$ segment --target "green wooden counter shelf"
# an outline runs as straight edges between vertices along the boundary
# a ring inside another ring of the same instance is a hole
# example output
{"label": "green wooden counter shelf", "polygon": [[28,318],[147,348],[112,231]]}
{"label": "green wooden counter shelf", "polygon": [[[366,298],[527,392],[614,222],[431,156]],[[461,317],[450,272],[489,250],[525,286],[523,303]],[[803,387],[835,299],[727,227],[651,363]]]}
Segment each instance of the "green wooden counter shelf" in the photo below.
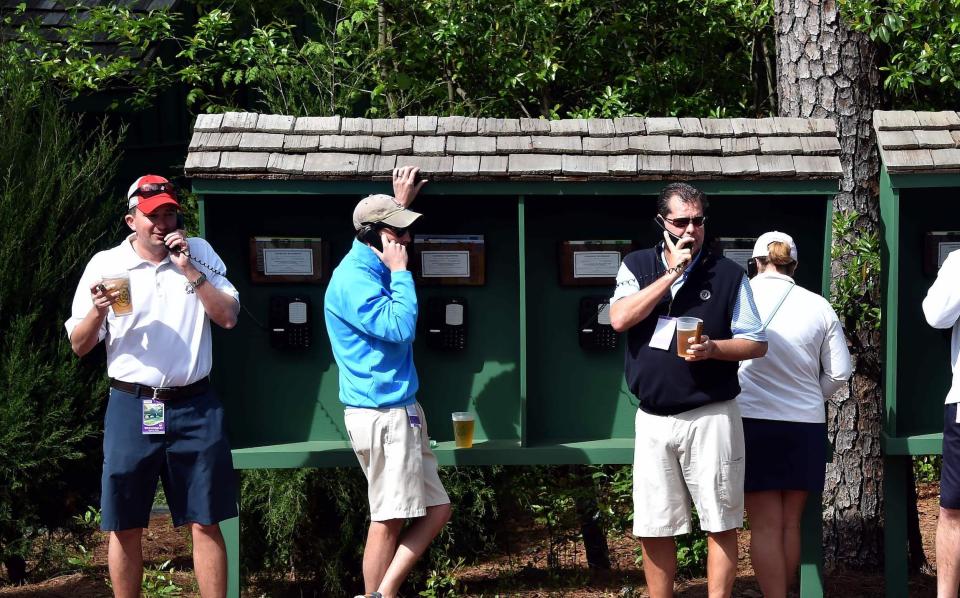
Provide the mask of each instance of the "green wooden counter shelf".
{"label": "green wooden counter shelf", "polygon": [[[459,297],[467,301],[468,340],[464,352],[440,351],[426,347],[421,333],[415,344],[415,360],[422,384],[419,394],[440,465],[632,463],[635,400],[623,382],[623,343],[614,351],[583,351],[578,344],[579,303],[583,296],[610,296],[613,285],[561,286],[557,247],[568,240],[633,240],[650,247],[661,237],[653,224],[655,197],[667,180],[688,180],[710,195],[708,234],[717,237],[754,238],[769,229],[783,229],[794,236],[803,252],[797,282],[816,291],[828,290],[832,203],[841,171],[835,124],[830,120],[653,118],[558,120],[413,117],[380,120],[225,113],[199,116],[185,166],[201,203],[203,233],[223,257],[245,309],[235,330],[215,332],[213,381],[225,403],[236,469],[354,466],[337,393],[337,373],[323,325],[323,283],[257,284],[250,279],[250,237],[321,238],[330,251],[326,269],[336,265],[352,243],[352,207],[365,193],[389,193],[392,167],[416,164],[430,180],[413,207],[424,214],[416,234],[484,235],[485,284],[472,286],[417,286],[421,314],[431,298]],[[270,347],[269,316],[271,296],[308,297],[314,343],[304,351],[279,351]],[[819,500],[811,500],[802,572],[803,596],[822,596]],[[478,417],[474,448],[454,449],[450,412],[471,411]],[[230,549],[230,595],[239,596],[239,528],[235,519],[224,526]]]}

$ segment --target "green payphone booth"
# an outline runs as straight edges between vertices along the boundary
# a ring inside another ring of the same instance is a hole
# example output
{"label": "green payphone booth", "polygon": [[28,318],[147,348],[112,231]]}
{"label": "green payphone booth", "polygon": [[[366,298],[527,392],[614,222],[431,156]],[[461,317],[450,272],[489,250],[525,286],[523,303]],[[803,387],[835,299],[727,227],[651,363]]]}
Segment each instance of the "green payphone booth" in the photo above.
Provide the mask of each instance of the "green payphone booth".
{"label": "green payphone booth", "polygon": [[960,115],[954,112],[875,111],[873,120],[881,155],[880,202],[883,231],[884,336],[885,344],[885,420],[882,439],[885,456],[884,490],[885,496],[885,560],[887,596],[907,596],[907,494],[913,455],[942,454],[943,406],[951,381],[949,330],[935,330],[927,324],[920,306],[948,252],[960,247],[960,134]]}
{"label": "green payphone booth", "polygon": [[[841,170],[835,124],[830,120],[776,119],[625,118],[558,121],[421,116],[379,120],[228,113],[198,116],[185,168],[201,201],[203,233],[220,252],[245,309],[234,331],[216,331],[213,379],[226,405],[236,469],[355,466],[343,423],[336,370],[323,324],[323,295],[330,272],[348,250],[353,237],[352,209],[365,193],[390,193],[390,171],[396,166],[417,165],[429,180],[413,207],[425,216],[418,222],[411,257],[420,308],[414,359],[421,379],[420,394],[440,465],[632,463],[635,400],[623,382],[623,341],[610,328],[605,309],[622,256],[633,248],[652,246],[661,237],[654,225],[655,197],[667,180],[689,180],[710,194],[709,235],[723,253],[744,263],[756,236],[775,228],[793,234],[805,256],[796,277],[801,285],[821,292],[828,289],[832,202]],[[819,500],[812,499],[801,575],[804,596],[822,596]],[[453,411],[470,411],[477,417],[474,448],[455,449],[450,416]],[[223,527],[230,543],[230,595],[239,596],[239,525],[235,520]]]}

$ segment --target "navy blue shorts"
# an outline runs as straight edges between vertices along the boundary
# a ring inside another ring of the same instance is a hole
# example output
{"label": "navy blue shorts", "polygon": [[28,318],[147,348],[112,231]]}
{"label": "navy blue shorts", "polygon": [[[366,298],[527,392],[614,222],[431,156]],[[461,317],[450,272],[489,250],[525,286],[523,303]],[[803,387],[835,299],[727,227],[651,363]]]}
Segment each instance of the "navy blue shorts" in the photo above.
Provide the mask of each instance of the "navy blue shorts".
{"label": "navy blue shorts", "polygon": [[101,490],[102,530],[113,531],[147,527],[157,485],[157,479],[161,480],[175,527],[191,522],[209,525],[237,516],[237,483],[223,422],[223,408],[212,388],[198,396],[165,402],[166,434],[146,435],[142,433],[142,398],[111,388],[105,419],[104,440],[104,461]]}
{"label": "navy blue shorts", "polygon": [[960,426],[957,422],[957,403],[944,405],[944,426],[940,489],[940,507],[951,509],[960,509]]}
{"label": "navy blue shorts", "polygon": [[820,493],[824,486],[827,445],[826,440],[826,424],[743,418],[745,446],[745,492],[780,490],[793,490]]}

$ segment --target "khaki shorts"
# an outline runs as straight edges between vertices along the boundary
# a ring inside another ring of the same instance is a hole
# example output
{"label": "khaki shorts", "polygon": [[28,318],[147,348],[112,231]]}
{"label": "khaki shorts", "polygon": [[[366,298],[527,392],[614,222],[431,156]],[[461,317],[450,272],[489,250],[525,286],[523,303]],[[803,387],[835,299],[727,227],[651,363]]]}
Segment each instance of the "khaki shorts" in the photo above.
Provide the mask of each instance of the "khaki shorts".
{"label": "khaki shorts", "polygon": [[405,407],[383,409],[345,408],[345,423],[352,445],[368,483],[368,496],[372,522],[425,516],[427,507],[450,503],[449,499],[439,479],[437,461],[429,446],[425,417],[422,408],[415,403],[423,427],[413,427],[409,425]]}
{"label": "khaki shorts", "polygon": [[636,417],[636,437],[634,463],[634,535],[641,537],[662,537],[679,535],[692,531],[691,502],[696,506],[701,529],[708,532],[719,532],[741,527],[743,522],[744,444],[741,416],[735,400],[711,404],[672,416],[657,416],[638,410]]}

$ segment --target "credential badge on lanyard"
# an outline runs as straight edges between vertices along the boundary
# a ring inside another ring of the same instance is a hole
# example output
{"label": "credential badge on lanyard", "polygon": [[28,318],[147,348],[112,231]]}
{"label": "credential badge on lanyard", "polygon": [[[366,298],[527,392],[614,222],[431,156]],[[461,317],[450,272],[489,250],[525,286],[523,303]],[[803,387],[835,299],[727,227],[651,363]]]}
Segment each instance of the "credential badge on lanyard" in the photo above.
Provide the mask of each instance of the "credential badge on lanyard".
{"label": "credential badge on lanyard", "polygon": [[163,402],[156,399],[156,389],[154,392],[154,398],[150,399],[144,399],[142,402],[142,434],[165,434],[165,406]]}
{"label": "credential badge on lanyard", "polygon": [[408,420],[410,427],[415,428],[420,428],[422,425],[422,423],[416,408],[416,404],[406,405],[406,412]]}

